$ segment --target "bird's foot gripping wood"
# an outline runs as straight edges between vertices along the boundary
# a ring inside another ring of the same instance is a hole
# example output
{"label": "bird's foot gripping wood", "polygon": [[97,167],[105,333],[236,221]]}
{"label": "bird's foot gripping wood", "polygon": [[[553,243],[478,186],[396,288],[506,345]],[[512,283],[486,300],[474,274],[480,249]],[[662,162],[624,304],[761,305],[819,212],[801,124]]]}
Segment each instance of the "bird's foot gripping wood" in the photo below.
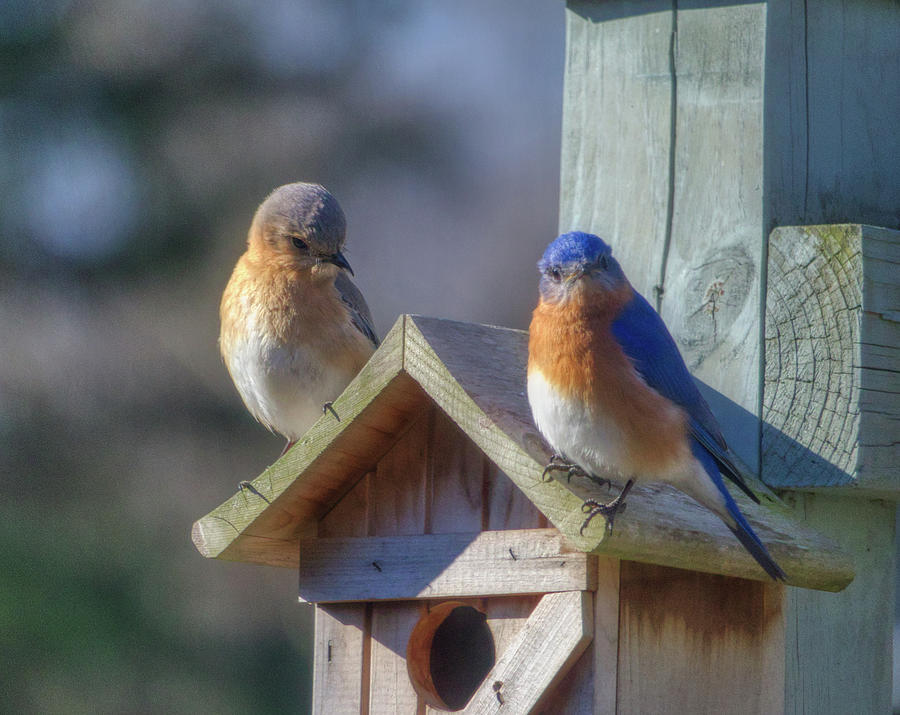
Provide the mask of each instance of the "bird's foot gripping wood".
{"label": "bird's foot gripping wood", "polygon": [[329,401],[324,403],[322,409],[323,415],[330,412],[339,423],[341,420],[338,414],[335,410],[333,406],[333,402]]}
{"label": "bird's foot gripping wood", "polygon": [[605,504],[591,499],[586,500],[582,505],[582,509],[587,515],[580,529],[581,535],[594,517],[601,513],[606,519],[607,531],[608,535],[612,533],[614,517],[618,513],[624,510],[626,506],[625,499],[634,484],[634,479],[629,479],[622,491],[618,496],[611,501]]}
{"label": "bird's foot gripping wood", "polygon": [[267,503],[271,503],[269,499],[263,494],[249,481],[244,480],[244,481],[239,482],[239,492],[243,494],[244,490],[246,490],[257,496]]}
{"label": "bird's foot gripping wood", "polygon": [[576,464],[567,460],[562,454],[553,454],[542,473],[542,481],[549,481],[553,478],[547,475],[555,471],[565,471],[567,474],[567,478],[570,482],[573,476],[579,476],[588,478],[599,484],[608,483],[608,480],[603,480],[590,474]]}

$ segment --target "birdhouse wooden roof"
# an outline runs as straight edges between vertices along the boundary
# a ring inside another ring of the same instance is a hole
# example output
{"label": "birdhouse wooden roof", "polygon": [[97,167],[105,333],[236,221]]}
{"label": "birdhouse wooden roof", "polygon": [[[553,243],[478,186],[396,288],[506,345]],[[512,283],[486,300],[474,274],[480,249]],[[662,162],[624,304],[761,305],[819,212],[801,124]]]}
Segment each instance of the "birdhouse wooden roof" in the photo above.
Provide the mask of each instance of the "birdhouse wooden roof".
{"label": "birdhouse wooden roof", "polygon": [[[326,413],[293,448],[249,484],[192,526],[195,546],[205,557],[289,567],[301,564],[301,544],[311,544],[318,525],[384,457],[425,410],[435,408],[445,415],[560,533],[545,530],[558,551],[612,556],[616,558],[759,580],[768,577],[716,516],[674,489],[663,485],[636,486],[628,498],[628,509],[619,516],[610,535],[602,518],[597,518],[581,533],[584,516],[581,507],[585,498],[608,499],[606,491],[582,478],[541,478],[550,453],[533,424],[525,392],[527,332],[411,315],[401,316],[363,370],[333,404],[334,412]],[[740,507],[787,575],[790,585],[834,591],[844,588],[855,575],[848,555],[827,538],[799,523],[787,508],[763,488],[761,506],[735,492]],[[481,536],[481,547],[491,549],[490,534]]]}

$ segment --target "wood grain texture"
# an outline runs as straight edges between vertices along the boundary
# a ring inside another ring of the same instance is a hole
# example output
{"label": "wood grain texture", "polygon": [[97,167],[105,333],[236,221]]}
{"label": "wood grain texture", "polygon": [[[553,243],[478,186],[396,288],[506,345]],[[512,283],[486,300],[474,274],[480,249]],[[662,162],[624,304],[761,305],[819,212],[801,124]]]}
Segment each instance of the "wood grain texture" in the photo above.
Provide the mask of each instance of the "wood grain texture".
{"label": "wood grain texture", "polygon": [[732,712],[765,714],[783,712],[784,680],[783,602],[786,589],[782,586],[633,563],[621,563],[621,610],[620,614],[617,713],[650,713],[654,712],[701,713]]}
{"label": "wood grain texture", "polygon": [[[483,528],[486,517],[485,491],[490,474],[486,468],[484,455],[456,424],[442,411],[433,406],[428,438],[429,521],[429,533],[447,533],[474,532]],[[503,474],[496,477],[509,481]]]}
{"label": "wood grain texture", "polygon": [[598,585],[594,600],[594,639],[592,644],[593,654],[593,715],[613,715],[617,712],[618,688],[617,684],[620,622],[621,577],[621,563],[615,559],[603,558],[598,562]]}
{"label": "wood grain texture", "polygon": [[900,232],[850,224],[842,225],[778,228],[771,233],[769,252],[769,276],[766,306],[766,361],[764,393],[763,468],[766,481],[776,487],[853,487],[873,495],[896,497],[900,488],[900,282]]}
{"label": "wood grain texture", "polygon": [[561,167],[560,231],[583,230],[598,234],[613,245],[615,254],[635,287],[653,302],[653,288],[658,283],[667,231],[671,159],[673,15],[670,0],[643,0],[639,2],[569,2],[566,17],[567,32]]}
{"label": "wood grain texture", "polygon": [[405,658],[407,645],[414,626],[424,613],[424,604],[408,601],[372,604],[370,679],[368,693],[368,714],[373,715],[394,715],[398,713],[416,713],[419,706],[424,707],[410,680]]}
{"label": "wood grain texture", "polygon": [[733,419],[722,425],[729,444],[754,472],[758,470],[758,380],[760,319],[759,292],[764,236],[762,224],[762,165],[765,23],[766,3],[717,4],[704,2],[701,8],[678,9],[677,18],[675,133],[671,234],[664,274],[664,289],[661,312],[693,374],[745,409],[745,421]]}
{"label": "wood grain texture", "polygon": [[592,599],[590,593],[573,591],[549,594],[543,597],[514,641],[502,652],[494,666],[462,712],[467,713],[490,713],[503,712],[528,713],[538,706],[540,700],[564,675],[581,654],[592,636]]}
{"label": "wood grain texture", "polygon": [[758,460],[759,284],[763,245],[762,147],[765,28],[765,3],[695,4],[679,10],[672,2],[569,2],[567,15],[567,56],[564,97],[560,229],[592,230],[608,240],[635,288],[658,307],[693,372],[701,379],[745,409],[722,426],[730,445],[755,472]]}
{"label": "wood grain texture", "polygon": [[541,703],[540,712],[549,715],[564,713],[568,715],[617,715],[617,687],[619,636],[619,580],[620,562],[615,559],[598,557],[598,586],[593,598],[594,634],[591,643],[560,683]]}
{"label": "wood grain texture", "polygon": [[607,712],[615,713],[615,709],[610,711],[596,710],[593,702],[594,688],[594,679],[593,662],[594,646],[592,642],[569,669],[556,686],[542,697],[535,712],[544,715],[555,715],[560,712],[569,715],[591,715]]}
{"label": "wood grain texture", "polygon": [[[378,463],[368,494],[368,534],[396,543],[423,533],[428,521],[426,459],[427,440],[430,427],[429,409],[424,408]],[[371,604],[372,614],[368,711],[369,715],[405,712],[413,713],[424,706],[409,679],[405,656],[410,633],[424,610],[424,606],[413,601]],[[378,554],[364,561],[364,567],[378,576]],[[360,542],[376,543],[380,539],[326,540],[331,543],[356,544]],[[307,555],[301,547],[300,568],[307,566]],[[370,600],[363,594],[358,600]]]}
{"label": "wood grain texture", "polygon": [[[560,229],[590,229],[609,239],[635,284],[653,302],[649,290],[664,277],[662,313],[694,373],[739,405],[723,424],[727,439],[754,469],[760,452],[762,389],[762,327],[765,305],[758,296],[772,262],[766,260],[768,234],[776,225],[860,221],[900,229],[900,135],[895,128],[900,109],[900,5],[869,0],[855,2],[790,0],[764,3],[671,3],[587,2],[569,0]],[[779,646],[774,629],[766,637],[767,664],[758,662],[757,670],[779,673],[787,662],[786,703],[730,702],[727,712],[771,706],[795,712],[887,711],[884,643],[891,616],[876,617],[883,630],[874,635],[858,620],[848,590],[837,597],[788,588]],[[863,314],[873,337],[853,369],[867,369],[875,409],[857,451],[876,445],[883,457],[858,462],[858,484],[893,495],[896,484],[875,476],[898,466],[896,420],[885,419],[885,404],[896,391],[895,313]],[[854,524],[835,502],[809,525],[828,523],[857,537],[869,531],[867,554],[887,537],[885,520],[849,501],[843,508],[882,525]],[[653,23],[661,34],[667,21],[674,33],[670,72],[656,72],[660,92],[642,92],[634,66],[652,56],[660,66],[663,46],[641,34]],[[877,599],[890,605],[893,593],[884,585],[894,567],[860,558],[858,566],[874,572],[860,584],[874,593],[860,598],[860,614]],[[816,635],[820,642],[785,642],[784,623]],[[672,124],[666,147],[659,122],[655,132],[647,132],[646,116],[667,117]],[[799,352],[784,342],[789,358],[826,357],[828,345]],[[678,711],[661,691],[658,707],[642,711]],[[669,226],[663,226],[660,197],[668,193]],[[766,469],[766,476],[792,477],[783,465]],[[645,523],[663,524],[666,514],[636,516]],[[832,684],[850,694],[827,703]],[[845,422],[848,409],[827,416],[833,425]],[[874,679],[879,682],[874,692],[852,699]],[[814,329],[836,329],[821,314]],[[841,640],[857,627],[863,638],[854,642]],[[827,470],[808,470],[810,480],[829,476]],[[619,57],[603,54],[609,48],[620,48]],[[645,161],[645,152],[655,152],[656,162]],[[815,603],[808,616],[800,603]],[[795,680],[803,693],[792,697]],[[623,568],[647,568],[622,561]],[[860,656],[860,671],[849,662]],[[870,638],[878,654],[867,652]],[[612,551],[615,534],[604,547]]]}
{"label": "wood grain texture", "polygon": [[300,546],[300,599],[312,602],[474,597],[573,590],[593,590],[596,578],[595,558],[572,548],[556,529],[533,529],[368,538],[302,539]]}
{"label": "wood grain texture", "polygon": [[[480,530],[546,528],[549,523],[522,492],[466,435],[445,413],[433,405],[428,405],[383,459],[378,472],[386,482],[375,489],[377,473],[370,473],[356,484],[319,522],[318,536],[364,536],[376,533],[375,519],[379,513],[389,526],[398,518],[397,510],[407,513],[411,509],[420,514],[408,524],[409,533],[473,533]],[[413,472],[417,475],[410,490],[403,487]],[[398,464],[400,450],[407,456]]]}
{"label": "wood grain texture", "polygon": [[785,712],[794,715],[805,713],[886,713],[891,711],[892,683],[892,653],[896,568],[895,502],[817,493],[813,494],[795,494],[789,497],[806,522],[830,535],[854,556],[858,575],[852,584],[840,594],[824,594],[805,590],[787,589],[787,605],[790,616],[786,621],[784,665],[786,671]]}
{"label": "wood grain texture", "polygon": [[369,491],[369,527],[368,532],[370,536],[396,536],[421,534],[426,531],[428,522],[426,455],[429,426],[428,411],[426,407],[379,461]]}
{"label": "wood grain texture", "polygon": [[609,240],[635,286],[653,303],[653,287],[663,286],[662,313],[695,375],[748,411],[734,413],[724,427],[727,440],[753,470],[758,469],[760,388],[756,372],[761,360],[759,291],[765,280],[766,236],[774,226],[854,220],[900,229],[900,138],[893,119],[900,113],[900,5],[873,1],[746,3],[592,2],[572,0],[568,4],[560,211],[560,230],[591,230]]}
{"label": "wood grain texture", "polygon": [[527,335],[521,331],[461,323],[453,321],[411,316],[406,329],[405,369],[430,397],[517,486],[535,506],[581,550],[591,551],[603,541],[606,532],[601,528],[578,533],[582,521],[581,500],[558,480],[541,480],[541,471],[550,455],[532,421],[525,393],[525,368],[527,353]]}
{"label": "wood grain texture", "polygon": [[487,513],[483,528],[490,530],[506,529],[543,528],[549,526],[549,521],[535,506],[518,486],[492,462],[484,455],[484,467],[487,471],[487,488],[485,508]]}
{"label": "wood grain texture", "polygon": [[333,537],[366,537],[370,532],[370,519],[369,506],[372,483],[375,477],[374,473],[367,473],[318,523],[317,536],[322,538]]}
{"label": "wood grain texture", "polygon": [[338,604],[316,607],[313,690],[313,712],[317,715],[357,715],[363,711],[363,691],[369,687],[365,670],[367,659],[365,652],[369,645],[366,629],[366,604]]}
{"label": "wood grain texture", "polygon": [[765,105],[765,227],[856,222],[900,229],[900,161],[900,134],[896,130],[896,118],[900,113],[900,6],[897,2],[822,0],[812,3],[801,0],[786,0],[768,3]]}
{"label": "wood grain texture", "polygon": [[[493,638],[496,658],[517,642],[523,629],[543,596],[539,595],[526,595],[509,597],[499,596],[475,600],[469,599],[462,601],[485,613],[487,617],[487,625]],[[426,710],[427,715],[439,715],[444,711],[428,706]]]}
{"label": "wood grain texture", "polygon": [[[614,533],[607,538],[604,525],[592,526],[580,534],[582,500],[589,497],[602,499],[606,492],[580,479],[543,482],[539,474],[548,454],[534,427],[524,393],[525,334],[521,332],[413,316],[406,331],[409,342],[405,363],[410,374],[444,410],[578,549],[615,556],[755,579],[766,578],[758,566],[716,517],[676,490],[660,486],[635,487],[629,498],[629,517],[618,521]],[[763,509],[738,494],[739,505],[788,575],[790,584],[840,590],[852,577],[852,564],[833,544],[796,524],[786,513]]]}
{"label": "wood grain texture", "polygon": [[495,645],[496,653],[501,654],[514,642],[543,595],[525,595],[527,596],[495,597],[483,600],[485,612],[488,616],[487,624],[491,630]]}
{"label": "wood grain texture", "polygon": [[[487,625],[490,630],[495,646],[495,660],[516,644],[531,615],[543,597],[542,595],[524,595],[526,596],[494,597],[481,600],[481,607],[487,616]],[[429,711],[429,715],[438,715],[438,711]]]}

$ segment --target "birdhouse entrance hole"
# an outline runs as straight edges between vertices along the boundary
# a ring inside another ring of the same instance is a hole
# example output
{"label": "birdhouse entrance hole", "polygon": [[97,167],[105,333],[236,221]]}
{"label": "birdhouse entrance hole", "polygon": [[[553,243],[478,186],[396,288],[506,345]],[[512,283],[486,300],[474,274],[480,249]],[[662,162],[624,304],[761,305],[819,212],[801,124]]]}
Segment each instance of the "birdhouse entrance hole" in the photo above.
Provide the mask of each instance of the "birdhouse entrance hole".
{"label": "birdhouse entrance hole", "polygon": [[467,604],[457,601],[449,601],[437,605],[418,621],[411,634],[407,648],[407,664],[410,678],[418,694],[432,707],[452,711],[462,709],[495,663],[495,649],[493,637],[487,624],[485,613]]}

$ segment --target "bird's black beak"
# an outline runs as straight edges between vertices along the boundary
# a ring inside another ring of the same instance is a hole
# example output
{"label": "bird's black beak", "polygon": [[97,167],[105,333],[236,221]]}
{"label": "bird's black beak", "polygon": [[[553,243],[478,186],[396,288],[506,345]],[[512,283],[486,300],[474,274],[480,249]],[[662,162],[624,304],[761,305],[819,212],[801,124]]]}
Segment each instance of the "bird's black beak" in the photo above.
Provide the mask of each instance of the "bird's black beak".
{"label": "bird's black beak", "polygon": [[325,260],[335,265],[348,271],[351,275],[355,276],[353,271],[342,252],[339,251],[334,254],[326,258]]}

